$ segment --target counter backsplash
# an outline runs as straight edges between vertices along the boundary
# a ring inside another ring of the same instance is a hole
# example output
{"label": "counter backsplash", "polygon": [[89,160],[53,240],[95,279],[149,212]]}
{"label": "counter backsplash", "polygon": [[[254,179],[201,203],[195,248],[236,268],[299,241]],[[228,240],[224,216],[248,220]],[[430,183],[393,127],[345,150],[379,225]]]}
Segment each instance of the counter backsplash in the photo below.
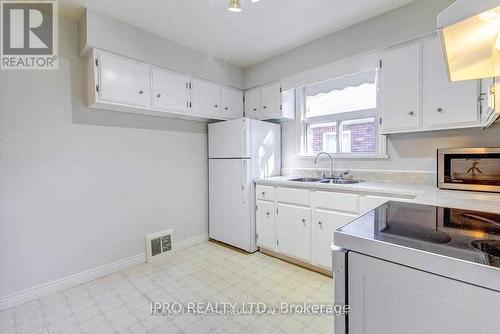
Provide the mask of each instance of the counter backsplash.
{"label": "counter backsplash", "polygon": [[[436,173],[427,171],[411,171],[375,170],[351,169],[350,172],[346,178],[351,178],[362,179],[374,182],[392,182],[414,184],[436,184]],[[282,175],[292,177],[298,176],[309,177],[321,177],[322,173],[328,174],[328,169],[320,168],[292,168],[288,167],[282,169]],[[345,170],[336,170],[334,175],[338,176],[341,172],[345,172]]]}

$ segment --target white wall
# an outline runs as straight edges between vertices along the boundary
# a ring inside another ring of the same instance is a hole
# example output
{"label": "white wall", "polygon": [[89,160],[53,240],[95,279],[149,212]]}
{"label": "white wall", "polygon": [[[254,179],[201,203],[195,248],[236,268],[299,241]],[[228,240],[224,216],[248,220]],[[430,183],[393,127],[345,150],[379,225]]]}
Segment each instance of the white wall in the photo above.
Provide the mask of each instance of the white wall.
{"label": "white wall", "polygon": [[207,123],[135,115],[124,113],[88,109],[85,102],[85,61],[78,56],[78,30],[76,24],[60,20],[59,71],[0,71],[0,297],[145,252],[144,239],[145,234],[174,227],[176,242],[207,233],[208,225]]}
{"label": "white wall", "polygon": [[[245,69],[245,87],[254,87],[269,82],[281,80],[286,89],[346,74],[343,72],[354,72],[376,66],[376,51],[435,32],[437,14],[454,1],[452,0],[418,0],[405,6],[307,44]],[[336,168],[350,169],[436,171],[436,149],[445,147],[500,146],[500,123],[488,130],[470,129],[394,135],[388,136],[388,149],[389,159],[353,159],[335,160]],[[296,125],[294,121],[283,122],[282,140],[283,152],[283,168],[315,168],[314,159],[297,157]],[[318,167],[327,168],[327,161],[318,162]]]}

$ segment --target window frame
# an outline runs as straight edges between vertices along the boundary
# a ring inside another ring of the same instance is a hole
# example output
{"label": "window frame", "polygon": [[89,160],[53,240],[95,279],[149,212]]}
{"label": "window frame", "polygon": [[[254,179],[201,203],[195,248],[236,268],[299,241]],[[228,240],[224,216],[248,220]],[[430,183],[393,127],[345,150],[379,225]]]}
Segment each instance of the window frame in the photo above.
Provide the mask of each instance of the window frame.
{"label": "window frame", "polygon": [[[306,98],[305,91],[307,86],[303,86],[297,89],[297,115],[296,119],[297,139],[297,157],[315,157],[317,154],[309,152],[308,133],[308,125],[312,124],[327,123],[336,123],[337,135],[337,152],[327,152],[336,158],[346,158],[350,159],[363,158],[388,158],[387,151],[387,141],[386,136],[380,134],[380,108],[381,104],[380,87],[380,73],[379,69],[374,69],[375,73],[376,93],[377,107],[370,109],[318,116],[311,117],[306,120]],[[341,152],[341,142],[340,137],[342,121],[355,120],[374,117],[375,148],[377,149],[373,153],[363,152],[348,152],[350,153]],[[343,80],[351,76],[364,74],[371,71],[362,71],[364,72],[353,73],[337,78],[333,78],[326,80]],[[315,84],[322,84],[320,82]]]}

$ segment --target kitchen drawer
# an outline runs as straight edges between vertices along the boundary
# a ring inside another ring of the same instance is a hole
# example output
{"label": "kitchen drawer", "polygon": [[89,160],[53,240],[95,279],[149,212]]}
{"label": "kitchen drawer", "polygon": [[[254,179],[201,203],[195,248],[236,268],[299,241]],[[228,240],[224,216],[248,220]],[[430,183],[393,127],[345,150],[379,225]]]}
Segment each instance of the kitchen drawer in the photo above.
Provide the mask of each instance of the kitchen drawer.
{"label": "kitchen drawer", "polygon": [[256,188],[256,198],[261,200],[274,201],[275,191],[273,186],[257,185]]}
{"label": "kitchen drawer", "polygon": [[319,208],[351,213],[358,214],[358,195],[354,194],[341,193],[329,192],[318,191],[314,193],[314,202],[316,207]]}
{"label": "kitchen drawer", "polygon": [[302,189],[286,188],[278,187],[276,197],[277,195],[277,201],[283,203],[287,203],[300,205],[305,206],[310,206],[310,191],[306,189]]}

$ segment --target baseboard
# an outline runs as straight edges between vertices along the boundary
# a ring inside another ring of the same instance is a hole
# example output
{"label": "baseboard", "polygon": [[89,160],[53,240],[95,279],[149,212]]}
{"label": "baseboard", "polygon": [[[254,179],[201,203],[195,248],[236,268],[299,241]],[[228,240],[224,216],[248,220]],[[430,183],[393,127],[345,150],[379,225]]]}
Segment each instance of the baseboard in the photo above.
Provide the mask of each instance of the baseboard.
{"label": "baseboard", "polygon": [[[137,255],[111,263],[80,273],[53,281],[8,295],[0,298],[0,311],[12,307],[52,294],[68,289],[117,272],[143,263],[145,262],[146,254],[142,253]],[[174,250],[180,250],[185,249],[202,243],[208,241],[208,234],[203,234],[174,244]]]}
{"label": "baseboard", "polygon": [[314,265],[310,263],[295,258],[263,247],[259,247],[259,251],[262,253],[279,259],[304,268],[309,270],[314,271],[329,277],[333,277],[333,272],[330,270],[320,266]]}
{"label": "baseboard", "polygon": [[174,250],[177,251],[192,247],[197,245],[208,241],[209,239],[208,233],[200,235],[178,242],[174,244]]}

